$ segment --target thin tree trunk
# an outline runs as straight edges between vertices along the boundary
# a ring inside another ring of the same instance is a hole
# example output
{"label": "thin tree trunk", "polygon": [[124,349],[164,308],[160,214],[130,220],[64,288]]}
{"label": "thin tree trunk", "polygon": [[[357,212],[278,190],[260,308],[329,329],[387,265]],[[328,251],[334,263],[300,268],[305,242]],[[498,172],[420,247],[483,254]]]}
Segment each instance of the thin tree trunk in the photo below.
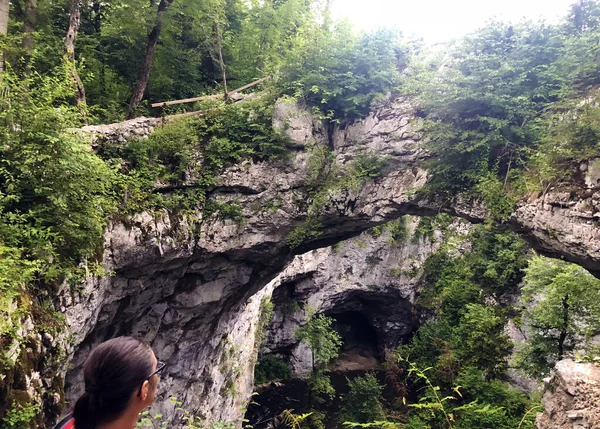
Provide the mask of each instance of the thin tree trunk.
{"label": "thin tree trunk", "polygon": [[223,59],[222,46],[222,33],[221,29],[220,24],[216,23],[216,31],[217,47],[219,58],[219,63],[222,74],[222,80],[225,98],[226,100],[228,97],[228,92],[226,74],[226,69],[225,64]]}
{"label": "thin tree trunk", "polygon": [[81,0],[70,0],[70,18],[68,31],[64,43],[64,52],[70,73],[74,83],[76,101],[81,113],[83,121],[87,124],[88,120],[85,88],[76,68],[75,59],[75,43],[80,25],[81,15]]}
{"label": "thin tree trunk", "polygon": [[22,42],[22,46],[27,52],[27,63],[29,63],[30,57],[34,47],[34,39],[33,32],[34,34],[37,18],[37,0],[25,0],[24,20],[23,27],[24,36]]}
{"label": "thin tree trunk", "polygon": [[323,14],[323,28],[326,29],[330,28],[331,24],[331,12],[332,0],[327,0],[325,6]]}
{"label": "thin tree trunk", "polygon": [[567,336],[569,320],[569,304],[568,302],[569,296],[565,295],[562,300],[562,325],[558,342],[558,349],[559,359],[563,358],[565,351],[565,341]]}
{"label": "thin tree trunk", "polygon": [[159,39],[165,12],[174,0],[161,0],[158,7],[156,22],[148,37],[148,41],[145,59],[139,73],[137,82],[134,88],[129,105],[127,116],[129,118],[133,118],[136,110],[142,100],[149,80],[151,67],[153,60],[155,49]]}
{"label": "thin tree trunk", "polygon": [[[0,0],[0,35],[7,35],[8,26],[9,12],[10,0]],[[3,72],[4,68],[4,59],[3,54],[4,53],[0,52],[0,72]]]}

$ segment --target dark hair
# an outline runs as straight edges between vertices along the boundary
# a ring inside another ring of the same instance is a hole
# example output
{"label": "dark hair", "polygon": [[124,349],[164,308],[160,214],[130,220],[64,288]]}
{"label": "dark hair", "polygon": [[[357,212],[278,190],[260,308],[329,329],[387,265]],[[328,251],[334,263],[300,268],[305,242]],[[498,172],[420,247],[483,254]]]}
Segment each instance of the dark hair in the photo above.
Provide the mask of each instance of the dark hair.
{"label": "dark hair", "polygon": [[75,423],[77,429],[94,429],[99,425],[116,419],[125,411],[131,399],[133,394],[153,371],[153,363],[150,346],[145,343],[132,337],[119,337],[107,341],[96,347],[87,358],[84,368],[85,392],[76,402],[73,412]]}

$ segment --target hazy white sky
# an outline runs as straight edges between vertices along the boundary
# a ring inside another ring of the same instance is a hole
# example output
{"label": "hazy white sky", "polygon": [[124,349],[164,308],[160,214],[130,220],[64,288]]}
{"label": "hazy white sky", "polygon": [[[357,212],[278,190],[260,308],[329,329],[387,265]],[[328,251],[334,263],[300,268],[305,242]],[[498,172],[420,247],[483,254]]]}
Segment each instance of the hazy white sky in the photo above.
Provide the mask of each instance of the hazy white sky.
{"label": "hazy white sky", "polygon": [[524,17],[531,19],[543,18],[548,21],[554,21],[567,13],[570,5],[577,0],[333,0],[333,13],[336,18],[346,17],[360,29],[370,29],[379,26],[397,25],[407,35],[413,34],[431,43],[443,42],[463,35],[483,25],[488,20],[494,17],[509,21],[517,21]]}

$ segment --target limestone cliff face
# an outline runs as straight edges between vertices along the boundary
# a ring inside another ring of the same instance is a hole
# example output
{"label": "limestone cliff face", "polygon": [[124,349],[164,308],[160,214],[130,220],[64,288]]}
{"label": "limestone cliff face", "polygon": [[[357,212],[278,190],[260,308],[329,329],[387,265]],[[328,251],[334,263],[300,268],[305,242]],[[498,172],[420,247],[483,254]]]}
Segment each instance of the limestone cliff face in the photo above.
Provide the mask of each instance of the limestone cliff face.
{"label": "limestone cliff face", "polygon": [[576,363],[571,360],[564,360],[557,363],[554,376],[549,381],[549,385],[541,401],[545,409],[544,413],[539,415],[536,421],[536,428],[541,429],[591,429],[600,427],[600,368],[592,363]]}
{"label": "limestone cliff face", "polygon": [[551,189],[545,194],[533,196],[529,199],[521,202],[511,217],[510,223],[517,232],[521,232],[533,247],[549,256],[562,257],[585,267],[598,277],[600,273],[600,188],[600,159],[593,159],[579,166],[579,180],[568,188],[562,189]]}
{"label": "limestone cliff face", "polygon": [[[125,224],[111,224],[107,231],[104,247],[104,266],[112,275],[102,279],[89,279],[78,292],[65,288],[61,296],[62,308],[67,317],[72,343],[65,364],[67,400],[73,401],[81,391],[81,367],[90,349],[105,339],[117,335],[135,335],[149,341],[159,357],[169,363],[161,384],[160,399],[154,410],[173,418],[173,410],[165,398],[175,395],[191,411],[208,419],[237,420],[251,391],[252,369],[256,353],[254,335],[260,312],[261,295],[270,291],[265,288],[285,267],[296,254],[326,247],[405,214],[426,215],[445,211],[475,222],[485,220],[486,212],[479,204],[459,198],[445,203],[419,197],[414,193],[427,182],[427,172],[420,166],[427,155],[421,144],[423,138],[412,126],[412,110],[408,100],[401,98],[380,106],[365,119],[349,126],[329,131],[305,109],[293,104],[278,104],[274,126],[286,126],[286,131],[295,142],[294,152],[289,161],[255,163],[248,161],[226,170],[210,197],[222,201],[235,201],[243,207],[243,223],[213,217],[203,220],[200,235],[195,237],[183,219],[141,213]],[[590,178],[584,193],[564,194],[557,190],[521,203],[511,219],[510,226],[527,236],[535,248],[577,262],[600,274],[600,229],[594,216],[600,207],[593,194],[599,183]],[[388,156],[389,161],[382,176],[368,182],[359,189],[332,192],[322,212],[322,234],[291,251],[284,238],[306,219],[309,202],[306,183],[309,145],[330,145],[339,164],[350,162],[359,153],[373,153]],[[339,274],[348,266],[346,261],[331,271],[331,287],[312,295],[312,304],[326,311],[336,311],[336,298],[363,293],[372,286],[378,289],[379,296],[394,297],[408,315],[412,310],[412,284],[393,289],[384,269],[363,267],[367,279],[359,288],[347,283],[341,290]],[[96,128],[96,142],[124,140],[125,134],[146,135],[158,122],[149,119],[138,132],[136,122]],[[414,320],[407,317],[391,321],[390,340],[400,338],[414,326]],[[330,249],[304,256],[293,263],[319,266],[320,252],[334,252]],[[433,242],[414,257],[419,262],[434,247]],[[385,322],[373,319],[373,325]],[[317,268],[311,276],[319,276]]]}
{"label": "limestone cliff face", "polygon": [[[161,384],[161,400],[154,410],[173,416],[167,397],[176,396],[190,410],[207,419],[235,420],[241,417],[241,408],[251,392],[252,369],[255,357],[254,332],[260,311],[260,293],[294,256],[284,238],[306,218],[307,200],[306,186],[308,153],[307,144],[328,144],[329,138],[323,126],[304,110],[294,105],[280,104],[274,125],[288,123],[287,131],[296,143],[295,152],[289,161],[277,163],[253,163],[248,161],[227,170],[210,197],[222,201],[235,201],[244,208],[243,223],[216,218],[204,219],[200,236],[195,238],[183,219],[171,218],[166,212],[161,218],[142,213],[125,224],[113,224],[108,227],[104,248],[104,266],[113,275],[100,279],[89,279],[78,292],[65,288],[62,297],[62,309],[67,317],[73,343],[65,369],[67,399],[72,402],[82,390],[81,367],[91,348],[108,337],[131,334],[148,340],[159,357],[169,363]],[[402,211],[416,189],[425,183],[427,174],[416,165],[425,154],[418,144],[419,139],[410,129],[408,104],[402,100],[383,107],[368,120],[347,129],[334,131],[335,152],[341,163],[351,161],[355,150],[344,135],[351,135],[368,150],[378,150],[385,144],[389,144],[393,170],[379,182],[368,183],[360,190],[331,195],[331,202],[323,212],[323,235],[306,245],[305,250],[358,234],[363,230],[394,217],[398,208]],[[102,127],[95,130],[111,139],[121,140],[114,127]],[[268,209],[275,200],[277,209]]]}
{"label": "limestone cliff face", "polygon": [[405,341],[420,324],[421,313],[416,306],[416,299],[422,286],[422,265],[431,254],[439,249],[442,239],[440,231],[433,237],[415,238],[412,234],[418,222],[415,217],[407,222],[409,237],[399,244],[392,241],[390,231],[385,230],[378,237],[369,232],[342,242],[335,246],[311,251],[296,257],[273,283],[275,312],[269,328],[266,342],[262,350],[262,354],[278,354],[290,362],[294,375],[302,377],[308,375],[313,368],[309,349],[294,338],[294,331],[306,322],[308,312],[324,313],[336,319],[338,332],[352,335],[344,338],[347,350],[354,348],[353,356],[342,356],[339,366],[345,369],[371,369],[360,366],[374,364],[384,351],[394,349]]}

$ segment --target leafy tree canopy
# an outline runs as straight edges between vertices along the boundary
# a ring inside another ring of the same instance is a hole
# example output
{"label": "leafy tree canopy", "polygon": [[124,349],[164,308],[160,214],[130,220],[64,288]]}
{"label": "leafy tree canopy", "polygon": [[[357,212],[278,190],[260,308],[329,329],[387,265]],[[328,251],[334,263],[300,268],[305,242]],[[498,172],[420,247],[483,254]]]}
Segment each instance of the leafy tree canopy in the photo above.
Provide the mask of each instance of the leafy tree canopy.
{"label": "leafy tree canopy", "polygon": [[540,377],[547,375],[558,360],[578,349],[584,350],[590,346],[589,341],[593,335],[597,333],[600,319],[600,280],[581,267],[573,264],[536,255],[529,263],[526,272],[521,302],[524,309],[524,321],[531,326],[531,334],[519,355],[519,362],[529,374]]}

